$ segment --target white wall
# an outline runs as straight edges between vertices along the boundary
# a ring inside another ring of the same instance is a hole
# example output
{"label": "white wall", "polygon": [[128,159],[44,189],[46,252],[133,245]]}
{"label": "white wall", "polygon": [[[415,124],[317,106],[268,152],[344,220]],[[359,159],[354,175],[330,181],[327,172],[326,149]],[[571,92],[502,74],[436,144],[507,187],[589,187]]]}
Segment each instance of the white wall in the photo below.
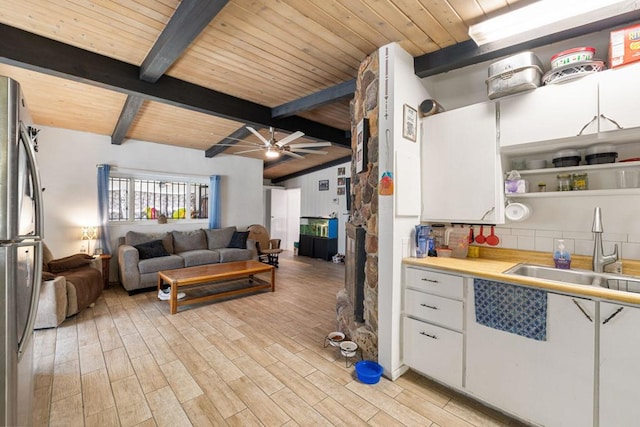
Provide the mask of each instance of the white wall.
{"label": "white wall", "polygon": [[414,226],[419,223],[421,201],[420,178],[420,130],[417,129],[417,142],[412,141],[403,137],[403,109],[405,104],[416,110],[422,101],[432,97],[415,75],[413,65],[413,57],[395,43],[382,47],[379,51],[380,69],[379,102],[379,180],[385,171],[392,171],[395,185],[393,196],[380,195],[378,213],[378,332],[379,352],[378,361],[385,369],[385,373],[394,379],[402,373],[400,346],[401,338],[400,328],[402,304],[402,257],[409,256],[410,238]]}
{"label": "white wall", "polygon": [[[325,217],[330,215],[335,212],[338,219],[338,252],[344,254],[345,250],[345,225],[348,220],[348,215],[346,201],[347,195],[337,195],[337,189],[338,167],[344,167],[346,171],[345,177],[349,177],[351,172],[351,163],[349,162],[318,171],[299,177],[288,180],[283,183],[286,188],[300,188],[300,216],[312,216]],[[329,191],[319,191],[319,180],[329,180]]]}
{"label": "white wall", "polygon": [[[118,168],[171,174],[177,176],[201,176],[204,182],[208,182],[208,175],[222,175],[221,187],[222,199],[222,226],[233,225],[244,227],[262,221],[262,161],[236,156],[221,156],[207,159],[202,151],[127,139],[121,146],[111,144],[108,136],[44,126],[40,126],[38,159],[43,186],[47,189],[44,193],[45,240],[55,256],[60,257],[79,252],[81,246],[80,229],[83,225],[97,225],[97,164],[107,163]],[[145,231],[208,228],[208,220],[185,220],[179,224],[170,220],[167,225],[161,225],[154,221],[121,224],[111,227],[111,236],[113,243],[128,230],[137,229]]]}

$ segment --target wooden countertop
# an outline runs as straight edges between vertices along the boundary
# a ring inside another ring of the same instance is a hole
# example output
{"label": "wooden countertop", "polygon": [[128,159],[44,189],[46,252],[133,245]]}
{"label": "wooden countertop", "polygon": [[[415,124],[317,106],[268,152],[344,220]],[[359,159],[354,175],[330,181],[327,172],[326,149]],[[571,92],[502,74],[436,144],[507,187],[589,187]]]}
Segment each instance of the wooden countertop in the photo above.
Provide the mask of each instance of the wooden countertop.
{"label": "wooden countertop", "polygon": [[[640,293],[621,291],[592,286],[576,285],[553,281],[502,273],[520,262],[524,262],[541,265],[550,265],[549,261],[550,255],[537,252],[506,250],[491,247],[490,252],[481,249],[480,258],[467,258],[463,259],[430,257],[424,258],[403,258],[403,264],[421,267],[434,268],[455,273],[522,285],[562,293],[640,306]],[[576,268],[590,269],[584,265],[589,265],[590,257],[575,256],[573,262]],[[631,262],[630,271],[623,271],[628,275],[635,275],[636,269],[635,263]],[[622,261],[624,267],[626,261]]]}

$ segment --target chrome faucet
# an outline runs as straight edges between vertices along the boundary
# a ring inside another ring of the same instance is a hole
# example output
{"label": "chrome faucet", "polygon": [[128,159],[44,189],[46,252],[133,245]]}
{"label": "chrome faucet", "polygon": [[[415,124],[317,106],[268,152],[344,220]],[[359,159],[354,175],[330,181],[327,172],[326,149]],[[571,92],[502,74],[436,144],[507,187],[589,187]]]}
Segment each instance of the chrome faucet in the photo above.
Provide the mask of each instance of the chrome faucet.
{"label": "chrome faucet", "polygon": [[594,272],[603,273],[605,266],[618,261],[618,245],[614,244],[614,252],[609,255],[604,255],[602,240],[602,236],[603,230],[601,208],[596,206],[594,214],[594,220],[592,230],[594,234],[594,247],[592,263],[593,269]]}

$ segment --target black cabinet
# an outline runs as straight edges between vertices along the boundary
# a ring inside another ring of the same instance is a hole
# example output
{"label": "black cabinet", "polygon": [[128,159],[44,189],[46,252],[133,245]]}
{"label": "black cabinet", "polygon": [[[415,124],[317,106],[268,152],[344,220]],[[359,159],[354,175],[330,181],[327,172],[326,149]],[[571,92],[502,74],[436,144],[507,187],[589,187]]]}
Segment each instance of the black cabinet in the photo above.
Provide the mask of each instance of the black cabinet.
{"label": "black cabinet", "polygon": [[298,255],[305,256],[324,259],[330,262],[338,250],[337,229],[337,219],[330,218],[303,217],[301,220]]}

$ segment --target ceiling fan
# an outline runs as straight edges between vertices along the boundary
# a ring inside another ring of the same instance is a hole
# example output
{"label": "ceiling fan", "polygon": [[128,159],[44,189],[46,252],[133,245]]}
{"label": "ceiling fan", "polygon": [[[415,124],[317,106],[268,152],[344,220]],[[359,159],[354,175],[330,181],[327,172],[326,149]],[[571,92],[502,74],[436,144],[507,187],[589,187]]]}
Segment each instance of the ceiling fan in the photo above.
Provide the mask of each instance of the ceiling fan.
{"label": "ceiling fan", "polygon": [[241,154],[255,151],[264,150],[267,158],[277,158],[282,154],[296,158],[304,158],[299,153],[320,154],[325,155],[328,151],[314,150],[308,148],[331,146],[331,142],[316,142],[289,144],[293,141],[303,136],[303,132],[297,131],[277,141],[275,137],[275,128],[269,127],[270,135],[268,140],[252,127],[248,126],[246,128],[262,141],[262,144],[255,144],[255,148],[234,153],[235,154]]}

